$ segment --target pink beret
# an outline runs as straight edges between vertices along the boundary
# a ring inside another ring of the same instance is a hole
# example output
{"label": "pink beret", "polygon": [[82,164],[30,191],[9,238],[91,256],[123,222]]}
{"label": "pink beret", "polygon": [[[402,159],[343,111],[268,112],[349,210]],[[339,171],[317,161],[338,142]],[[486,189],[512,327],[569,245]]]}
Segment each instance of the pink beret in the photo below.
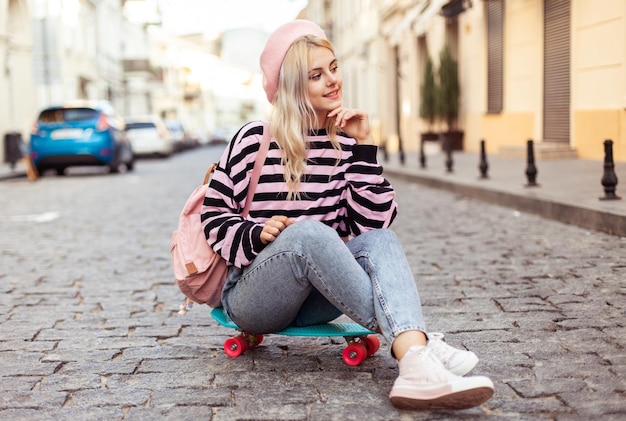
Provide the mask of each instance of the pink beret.
{"label": "pink beret", "polygon": [[285,56],[292,43],[302,36],[309,35],[313,35],[322,38],[326,38],[323,30],[316,24],[310,21],[298,19],[283,25],[277,29],[269,36],[264,49],[260,57],[260,64],[263,75],[263,86],[267,96],[268,101],[272,103],[277,90],[280,70]]}

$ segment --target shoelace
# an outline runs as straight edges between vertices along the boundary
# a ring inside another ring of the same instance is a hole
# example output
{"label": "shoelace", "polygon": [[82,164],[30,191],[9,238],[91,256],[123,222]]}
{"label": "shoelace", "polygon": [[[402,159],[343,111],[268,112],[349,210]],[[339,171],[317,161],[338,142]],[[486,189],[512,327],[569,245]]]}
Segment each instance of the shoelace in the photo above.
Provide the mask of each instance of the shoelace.
{"label": "shoelace", "polygon": [[[452,374],[447,371],[440,360],[434,355],[432,349],[426,347],[415,352],[419,354],[420,360],[420,365],[419,370],[422,374],[418,377],[421,381],[432,382],[443,382],[448,381]],[[423,377],[425,373],[429,373],[424,377]]]}
{"label": "shoelace", "polygon": [[445,364],[449,364],[454,356],[457,352],[456,349],[448,345],[442,340],[443,336],[433,334],[429,339],[427,349],[430,349],[435,355],[435,357]]}

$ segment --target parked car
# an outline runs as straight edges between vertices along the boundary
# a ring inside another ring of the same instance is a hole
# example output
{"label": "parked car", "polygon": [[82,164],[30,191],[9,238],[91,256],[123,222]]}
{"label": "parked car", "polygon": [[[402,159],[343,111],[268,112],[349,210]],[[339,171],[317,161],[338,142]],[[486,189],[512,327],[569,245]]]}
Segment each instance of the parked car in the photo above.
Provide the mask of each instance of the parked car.
{"label": "parked car", "polygon": [[160,117],[153,115],[144,116],[130,117],[126,118],[126,134],[136,155],[159,155],[165,157],[169,157],[174,151],[174,143],[172,134]]}
{"label": "parked car", "polygon": [[209,142],[208,134],[204,131],[200,129],[192,129],[190,132],[190,138],[191,136],[193,142],[197,144],[199,146],[206,146]]}
{"label": "parked car", "polygon": [[172,134],[174,141],[174,147],[175,151],[179,151],[186,150],[192,148],[196,146],[189,136],[181,122],[174,120],[165,120],[165,124]]}
{"label": "parked car", "polygon": [[124,130],[125,124],[123,118],[119,116],[108,102],[89,102],[81,101],[69,104],[47,107],[40,112],[31,132],[30,141],[30,156],[39,173],[43,174],[47,169],[54,169],[58,175],[63,175],[68,167],[79,166],[107,166],[111,172],[119,172],[121,165],[125,166],[127,170],[132,171],[134,167],[134,156],[131,145],[126,138]]}
{"label": "parked car", "polygon": [[210,137],[209,144],[214,145],[226,144],[229,143],[236,133],[240,127],[223,127],[217,129],[212,133]]}

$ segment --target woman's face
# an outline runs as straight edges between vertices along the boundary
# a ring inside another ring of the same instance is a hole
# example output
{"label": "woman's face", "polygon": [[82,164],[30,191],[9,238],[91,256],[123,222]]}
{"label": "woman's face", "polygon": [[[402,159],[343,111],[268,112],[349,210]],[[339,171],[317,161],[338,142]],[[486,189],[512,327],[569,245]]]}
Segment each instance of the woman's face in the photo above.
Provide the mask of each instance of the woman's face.
{"label": "woman's face", "polygon": [[321,123],[325,122],[327,114],[332,110],[342,106],[342,78],[338,66],[337,61],[332,51],[323,47],[315,47],[311,52],[311,59],[308,74],[308,92],[310,101]]}

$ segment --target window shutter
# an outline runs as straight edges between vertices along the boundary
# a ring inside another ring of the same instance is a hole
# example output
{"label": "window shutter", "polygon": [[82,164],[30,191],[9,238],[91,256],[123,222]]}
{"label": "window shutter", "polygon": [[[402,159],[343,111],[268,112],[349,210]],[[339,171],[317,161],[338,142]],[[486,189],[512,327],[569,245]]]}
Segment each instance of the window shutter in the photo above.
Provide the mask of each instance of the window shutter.
{"label": "window shutter", "polygon": [[550,0],[544,2],[544,102],[543,141],[569,142],[570,128],[570,0]]}
{"label": "window shutter", "polygon": [[487,86],[488,91],[487,98],[487,113],[500,113],[503,108],[503,67],[504,63],[503,50],[504,8],[503,1],[499,0],[490,0],[486,1],[487,15],[487,48],[488,62],[487,77],[488,81]]}

